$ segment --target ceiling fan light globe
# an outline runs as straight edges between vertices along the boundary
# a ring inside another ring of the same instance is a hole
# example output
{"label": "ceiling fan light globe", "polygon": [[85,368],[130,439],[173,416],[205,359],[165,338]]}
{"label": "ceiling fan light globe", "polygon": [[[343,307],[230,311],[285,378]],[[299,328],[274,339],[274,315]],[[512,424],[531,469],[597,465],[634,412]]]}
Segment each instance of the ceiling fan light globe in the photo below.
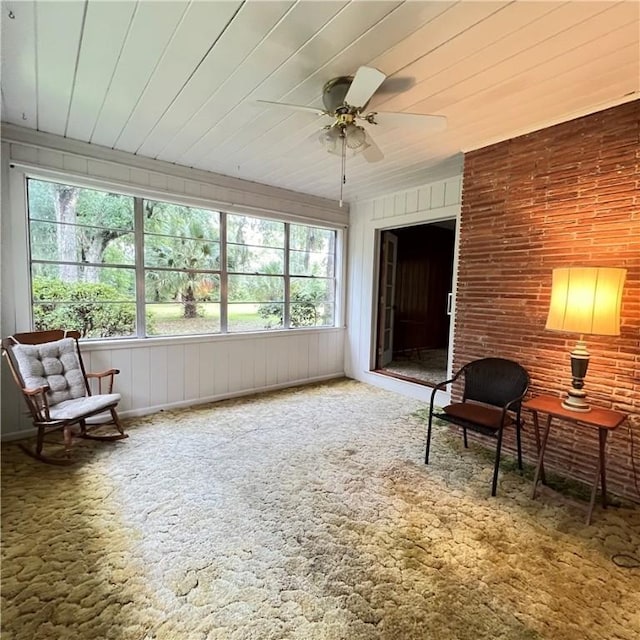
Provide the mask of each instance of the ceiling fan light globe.
{"label": "ceiling fan light globe", "polygon": [[319,137],[319,140],[326,150],[330,152],[334,150],[337,146],[338,142],[340,138],[340,134],[339,130],[335,127],[330,127],[332,128],[322,130]]}
{"label": "ceiling fan light globe", "polygon": [[360,146],[356,149],[353,150],[353,155],[355,155],[359,154],[364,151],[371,146],[369,142],[365,140],[365,142]]}
{"label": "ceiling fan light globe", "polygon": [[350,124],[345,127],[346,145],[349,149],[358,149],[364,145],[366,141],[366,134],[363,128],[357,125]]}

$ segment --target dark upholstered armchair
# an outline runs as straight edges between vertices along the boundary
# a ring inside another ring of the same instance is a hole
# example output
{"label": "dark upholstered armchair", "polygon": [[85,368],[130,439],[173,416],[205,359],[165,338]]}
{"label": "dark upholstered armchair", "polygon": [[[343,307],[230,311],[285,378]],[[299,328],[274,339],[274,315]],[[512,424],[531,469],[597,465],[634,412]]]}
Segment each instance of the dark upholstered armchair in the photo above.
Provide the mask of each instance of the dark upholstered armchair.
{"label": "dark upholstered armchair", "polygon": [[[37,431],[36,445],[34,449],[22,446],[25,451],[37,459],[54,464],[67,464],[71,463],[72,426],[79,426],[79,437],[106,440],[116,440],[128,437],[124,431],[116,410],[121,395],[113,392],[114,375],[120,372],[114,368],[100,373],[86,373],[78,342],[80,335],[77,331],[52,330],[16,334],[2,340],[2,353],[6,356],[13,376],[27,404]],[[64,435],[65,456],[61,458],[49,457],[43,451],[45,433],[61,428]],[[86,419],[109,412],[117,433],[103,435],[91,434]],[[97,393],[92,393],[89,379],[97,380]]]}
{"label": "dark upholstered armchair", "polygon": [[[432,427],[432,421],[434,417],[462,428],[465,448],[468,447],[467,436],[467,429],[497,438],[497,442],[491,496],[496,495],[498,473],[504,428],[514,426],[516,430],[518,465],[522,470],[521,433],[521,403],[529,385],[529,377],[527,371],[519,364],[511,360],[500,358],[485,358],[470,362],[464,366],[450,379],[436,385],[432,392],[429,409],[425,464],[429,462]],[[462,401],[450,404],[438,412],[434,404],[436,393],[462,377],[464,383]]]}

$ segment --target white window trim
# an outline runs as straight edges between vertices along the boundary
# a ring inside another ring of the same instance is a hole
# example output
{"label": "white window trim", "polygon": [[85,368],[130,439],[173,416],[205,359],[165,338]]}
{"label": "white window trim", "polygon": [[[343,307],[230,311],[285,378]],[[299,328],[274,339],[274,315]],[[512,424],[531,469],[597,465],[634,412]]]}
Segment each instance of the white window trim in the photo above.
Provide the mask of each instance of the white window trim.
{"label": "white window trim", "polygon": [[149,186],[138,186],[116,180],[105,178],[96,178],[77,173],[45,168],[33,164],[16,161],[10,161],[10,168],[12,172],[21,172],[25,178],[31,178],[59,182],[73,186],[110,191],[129,196],[162,201],[184,206],[224,211],[227,213],[252,216],[283,222],[306,225],[335,230],[345,229],[346,225],[334,222],[330,222],[314,217],[307,217],[285,212],[280,212],[272,209],[185,194],[176,194]]}
{"label": "white window trim", "polygon": [[27,184],[27,179],[50,181],[86,188],[112,192],[133,197],[158,200],[184,206],[202,208],[256,217],[332,230],[336,232],[334,275],[335,281],[334,324],[326,327],[305,327],[274,329],[260,331],[167,336],[127,337],[88,339],[85,343],[97,346],[124,342],[128,345],[160,341],[198,341],[274,335],[281,336],[297,332],[318,331],[332,331],[345,328],[347,262],[346,257],[346,225],[248,205],[242,205],[185,194],[174,194],[148,186],[140,187],[116,180],[80,175],[70,172],[46,168],[33,164],[9,160],[9,184],[11,208],[11,240],[13,249],[10,257],[13,267],[15,287],[13,305],[14,326],[21,331],[31,329],[33,317],[31,298],[30,253]]}

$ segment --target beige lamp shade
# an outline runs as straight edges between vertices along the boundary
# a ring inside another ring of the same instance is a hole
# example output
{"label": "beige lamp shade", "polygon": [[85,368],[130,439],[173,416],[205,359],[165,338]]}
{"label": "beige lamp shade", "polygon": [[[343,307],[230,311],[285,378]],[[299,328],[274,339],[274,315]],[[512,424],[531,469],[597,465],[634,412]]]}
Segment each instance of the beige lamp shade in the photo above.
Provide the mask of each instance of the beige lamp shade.
{"label": "beige lamp shade", "polygon": [[623,287],[627,269],[602,267],[572,267],[553,269],[551,301],[545,329],[583,334],[606,335],[620,335],[620,313]]}

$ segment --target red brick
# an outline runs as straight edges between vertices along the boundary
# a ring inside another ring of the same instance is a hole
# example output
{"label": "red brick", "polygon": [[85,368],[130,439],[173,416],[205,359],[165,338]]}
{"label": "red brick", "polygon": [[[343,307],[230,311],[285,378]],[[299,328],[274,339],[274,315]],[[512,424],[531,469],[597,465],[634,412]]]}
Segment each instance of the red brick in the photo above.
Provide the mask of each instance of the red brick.
{"label": "red brick", "polygon": [[[609,438],[608,484],[611,491],[640,502],[630,456],[629,429],[634,433],[636,468],[640,470],[640,101],[636,101],[465,154],[454,350],[454,368],[476,358],[493,355],[515,359],[528,369],[532,380],[530,394],[563,395],[571,383],[569,353],[579,336],[544,331],[550,296],[552,268],[563,266],[618,266],[628,268],[623,297],[621,335],[616,337],[586,336],[591,359],[585,387],[592,403],[630,413],[630,419]],[[597,455],[597,432],[556,422],[545,463],[549,468],[591,484]],[[531,417],[526,415],[525,458],[535,461],[535,443]],[[505,446],[513,452],[515,446],[511,434]]]}

